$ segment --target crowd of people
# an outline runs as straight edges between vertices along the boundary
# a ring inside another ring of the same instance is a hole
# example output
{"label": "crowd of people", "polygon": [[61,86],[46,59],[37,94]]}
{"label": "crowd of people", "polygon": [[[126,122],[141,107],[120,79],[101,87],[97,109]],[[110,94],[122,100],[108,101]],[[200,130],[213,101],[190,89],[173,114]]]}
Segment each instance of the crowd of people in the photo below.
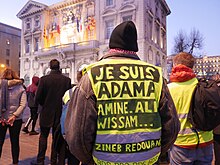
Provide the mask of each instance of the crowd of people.
{"label": "crowd of people", "polygon": [[[163,77],[162,69],[159,67],[140,60],[137,54],[138,50],[137,31],[135,24],[131,21],[127,21],[116,26],[111,35],[109,43],[109,51],[99,61],[79,69],[77,73],[77,78],[78,82],[75,86],[71,85],[71,79],[62,74],[60,68],[60,62],[56,59],[52,59],[49,63],[51,71],[49,74],[41,77],[33,76],[31,85],[25,89],[21,78],[11,69],[6,69],[2,75],[0,82],[0,159],[7,129],[9,129],[13,162],[12,163],[16,165],[19,161],[19,136],[21,130],[30,135],[39,135],[38,150],[35,160],[30,163],[33,165],[44,165],[45,157],[50,130],[52,129],[52,144],[50,161],[51,165],[65,165],[65,158],[69,165],[78,165],[79,163],[87,165],[122,164],[159,164],[163,155],[167,156],[168,163],[172,165],[196,164],[201,165],[211,165],[213,160],[213,149],[215,156],[215,164],[220,165],[220,127],[215,128],[214,132],[210,131],[200,131],[194,132],[191,125],[187,119],[187,115],[189,111],[194,90],[198,82],[195,74],[193,68],[195,60],[191,53],[181,52],[176,55],[173,59],[173,67],[171,75],[168,81]],[[30,109],[30,117],[22,129],[22,114],[27,104]],[[35,129],[38,117],[39,112],[39,121],[40,131],[38,134]],[[211,78],[220,84],[220,76],[217,74]],[[62,115],[63,104],[67,105],[67,114]],[[32,126],[30,132],[28,128],[32,122]]]}

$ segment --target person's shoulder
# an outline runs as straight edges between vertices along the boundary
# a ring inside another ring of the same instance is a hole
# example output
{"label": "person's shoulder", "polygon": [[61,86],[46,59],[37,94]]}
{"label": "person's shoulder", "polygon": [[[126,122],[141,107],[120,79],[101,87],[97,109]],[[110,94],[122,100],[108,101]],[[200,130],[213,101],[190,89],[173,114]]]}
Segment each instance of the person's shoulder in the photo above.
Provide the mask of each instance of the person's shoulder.
{"label": "person's shoulder", "polygon": [[45,75],[41,77],[40,80],[41,81],[50,77],[50,75]]}
{"label": "person's shoulder", "polygon": [[67,81],[72,80],[70,78],[62,74],[60,76],[64,79],[69,80]]}
{"label": "person's shoulder", "polygon": [[19,89],[19,91],[26,91],[23,87],[23,85],[22,84],[18,84],[14,86],[15,89]]}

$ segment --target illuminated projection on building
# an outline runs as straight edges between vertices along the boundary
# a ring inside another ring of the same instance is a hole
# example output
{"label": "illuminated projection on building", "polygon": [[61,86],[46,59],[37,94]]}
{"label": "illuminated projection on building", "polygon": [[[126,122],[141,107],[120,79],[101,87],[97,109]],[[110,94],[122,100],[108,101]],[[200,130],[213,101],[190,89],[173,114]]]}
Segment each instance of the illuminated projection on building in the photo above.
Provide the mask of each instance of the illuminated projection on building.
{"label": "illuminated projection on building", "polygon": [[94,16],[95,15],[94,8],[94,2],[90,1],[89,2],[87,1],[88,2],[79,3],[66,7],[60,9],[52,10],[49,13],[48,19],[45,20],[44,33],[43,35],[44,39],[44,46],[45,48],[63,44],[76,43],[91,40],[95,40],[96,38],[95,29],[96,31],[96,22]]}

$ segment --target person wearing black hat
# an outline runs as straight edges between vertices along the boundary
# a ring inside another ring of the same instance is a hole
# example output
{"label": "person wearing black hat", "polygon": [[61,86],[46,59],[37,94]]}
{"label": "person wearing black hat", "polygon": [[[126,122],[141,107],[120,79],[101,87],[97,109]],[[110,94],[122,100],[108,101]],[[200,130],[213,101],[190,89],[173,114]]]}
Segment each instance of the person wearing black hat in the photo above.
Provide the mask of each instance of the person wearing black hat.
{"label": "person wearing black hat", "polygon": [[77,85],[69,104],[69,108],[65,122],[66,140],[69,146],[70,151],[83,163],[88,164],[132,164],[136,163],[141,164],[153,164],[157,162],[161,153],[165,153],[169,149],[176,139],[180,126],[175,107],[167,87],[165,79],[163,79],[161,68],[140,60],[136,52],[138,51],[137,36],[137,32],[135,24],[131,21],[127,21],[116,26],[111,35],[109,45],[110,51],[102,57],[101,60],[86,67],[83,71],[83,76]]}
{"label": "person wearing black hat", "polygon": [[39,145],[38,150],[37,161],[34,161],[30,163],[33,165],[35,164],[40,165],[44,165],[45,155],[47,148],[47,141],[50,131],[51,127],[52,129],[52,138],[51,161],[51,165],[56,165],[57,163],[57,154],[54,148],[54,133],[60,123],[60,119],[62,111],[62,98],[64,94],[67,90],[71,88],[71,80],[70,78],[63,75],[62,74],[60,70],[60,64],[58,60],[57,59],[53,59],[49,62],[51,71],[49,75],[43,76],[40,79],[38,87],[36,94],[35,99],[37,106],[39,103],[42,107],[40,113],[40,117],[39,122],[40,126],[40,130]]}

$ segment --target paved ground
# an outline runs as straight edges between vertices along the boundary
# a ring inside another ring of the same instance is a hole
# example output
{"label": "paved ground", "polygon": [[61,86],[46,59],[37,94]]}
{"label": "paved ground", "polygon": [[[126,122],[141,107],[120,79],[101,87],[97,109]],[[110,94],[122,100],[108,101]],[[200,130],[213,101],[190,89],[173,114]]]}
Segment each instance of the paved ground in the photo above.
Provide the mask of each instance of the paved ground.
{"label": "paved ground", "polygon": [[[38,141],[39,135],[34,135],[30,136],[27,134],[25,134],[21,133],[20,138],[20,160],[19,165],[29,165],[32,160],[36,159],[36,157],[38,149]],[[0,160],[0,165],[10,165],[12,162],[10,144],[10,139],[8,134],[3,147],[3,149],[2,156]],[[46,155],[47,156],[46,158],[47,162],[46,165],[49,164],[50,152],[51,142],[51,137],[50,135],[49,140],[48,147]]]}
{"label": "paved ground", "polygon": [[[20,160],[19,165],[30,165],[30,162],[36,158],[38,150],[38,147],[39,135],[33,135],[31,136],[28,134],[21,133],[20,136],[20,154],[19,158]],[[0,159],[0,165],[11,165],[12,163],[11,151],[10,146],[11,148],[9,135],[8,132],[3,147],[2,157]],[[51,133],[48,140],[48,146],[46,154],[46,158],[45,165],[48,165],[49,163],[51,143]],[[27,109],[26,108],[24,115],[24,121],[28,118],[29,114],[29,110]],[[37,123],[36,130],[39,131],[39,126]],[[24,127],[24,124],[23,125]]]}

